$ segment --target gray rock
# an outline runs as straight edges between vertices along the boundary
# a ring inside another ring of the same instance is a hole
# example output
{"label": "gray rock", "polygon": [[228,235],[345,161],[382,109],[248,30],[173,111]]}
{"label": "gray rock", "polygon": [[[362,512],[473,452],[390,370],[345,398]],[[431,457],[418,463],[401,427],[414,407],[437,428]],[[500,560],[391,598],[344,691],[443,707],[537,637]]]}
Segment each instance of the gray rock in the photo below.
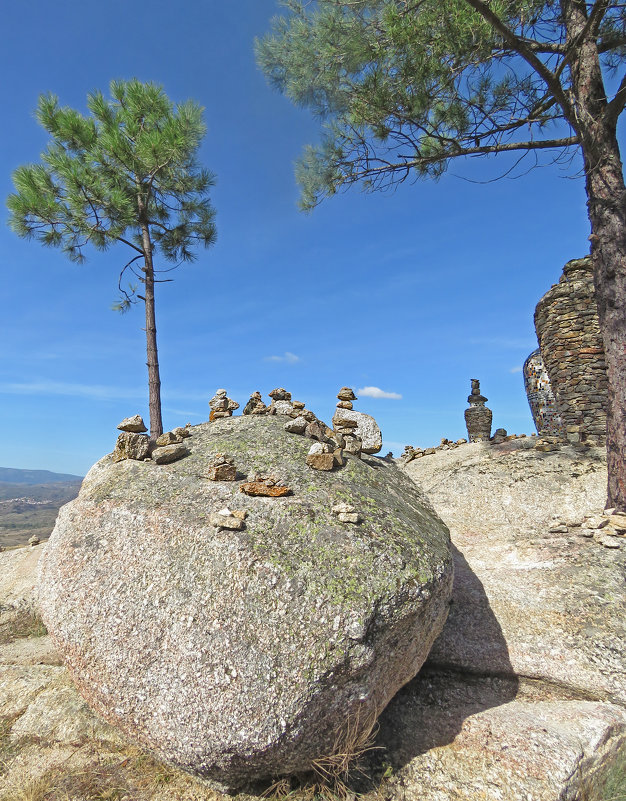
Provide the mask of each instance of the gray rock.
{"label": "gray rock", "polygon": [[171,463],[181,459],[187,455],[188,455],[189,451],[185,445],[179,444],[174,444],[156,448],[151,452],[152,460],[158,465]]}
{"label": "gray rock", "polygon": [[181,443],[184,437],[178,434],[173,431],[168,431],[160,435],[156,440],[156,446],[160,447],[172,444],[176,444]]}
{"label": "gray rock", "polygon": [[333,418],[334,427],[336,421],[356,421],[357,425],[355,431],[356,435],[360,437],[362,441],[362,452],[369,454],[378,453],[382,448],[382,434],[380,429],[374,418],[362,412],[345,409],[338,409]]}
{"label": "gray rock", "polygon": [[[307,770],[315,759],[332,751],[346,720],[363,727],[418,670],[446,617],[451,580],[448,533],[414,484],[392,464],[352,460],[339,472],[310,471],[304,462],[311,442],[287,434],[280,419],[252,415],[224,419],[195,427],[188,457],[165,471],[152,463],[99,461],[87,475],[78,499],[63,507],[41,563],[40,600],[43,617],[81,692],[98,712],[165,759],[228,789],[242,787],[254,779]],[[238,483],[210,483],[204,477],[206,464],[216,451],[233,454],[243,474],[273,473],[294,490],[288,497],[252,497],[238,492]],[[249,512],[243,532],[213,527],[208,510],[235,506]],[[347,497],[368,511],[367,521],[357,527],[340,523],[330,508]]]}
{"label": "gray rock", "polygon": [[148,430],[145,425],[141,415],[136,415],[124,419],[117,427],[118,430],[131,433],[142,433]]}
{"label": "gray rock", "polygon": [[273,400],[269,408],[269,413],[272,414],[292,416],[296,413],[293,406],[290,401],[282,399]]}
{"label": "gray rock", "polygon": [[115,448],[112,455],[113,461],[121,461],[129,459],[141,461],[149,456],[150,446],[148,435],[138,433],[122,432],[118,437]]}
{"label": "gray rock", "polygon": [[284,426],[284,430],[290,433],[300,434],[304,434],[305,430],[307,427],[307,421],[303,416],[298,416],[298,417],[287,422]]}

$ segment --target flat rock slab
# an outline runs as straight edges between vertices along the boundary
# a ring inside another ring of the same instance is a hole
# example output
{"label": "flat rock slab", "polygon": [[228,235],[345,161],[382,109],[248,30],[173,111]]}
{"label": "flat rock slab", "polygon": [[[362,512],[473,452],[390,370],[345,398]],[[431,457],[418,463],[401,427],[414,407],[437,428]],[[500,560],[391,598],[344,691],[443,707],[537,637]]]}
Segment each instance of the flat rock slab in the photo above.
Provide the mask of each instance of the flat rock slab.
{"label": "flat rock slab", "polygon": [[425,491],[448,526],[455,546],[455,601],[446,627],[430,655],[431,661],[460,670],[482,673],[511,673],[566,686],[586,697],[626,704],[626,598],[624,590],[626,550],[608,550],[592,539],[581,537],[577,526],[560,533],[549,533],[555,519],[580,521],[584,515],[602,510],[606,489],[606,465],[598,451],[585,458],[571,448],[548,454],[539,453],[520,440],[497,447],[476,443],[410,463],[405,469]]}
{"label": "flat rock slab", "polygon": [[406,801],[569,801],[578,798],[583,778],[598,772],[626,746],[626,710],[608,703],[560,699],[540,700],[535,689],[521,687],[509,680],[423,672],[397,695],[381,718],[380,741],[385,743],[395,774],[388,789],[388,796]]}
{"label": "flat rock slab", "polygon": [[[257,779],[308,769],[313,759],[329,753],[347,722],[371,723],[399,688],[417,673],[446,617],[452,578],[448,532],[414,484],[396,467],[380,460],[349,458],[343,468],[328,474],[307,468],[308,440],[285,433],[280,417],[243,416],[194,427],[187,458],[168,465],[102,459],[87,475],[78,499],[63,508],[40,563],[40,601],[44,619],[80,690],[97,712],[167,760],[231,790]],[[238,491],[241,481],[213,482],[206,475],[217,452],[232,455],[239,475],[272,474],[294,494],[284,498],[250,497]],[[247,513],[242,531],[221,530],[211,524],[212,515],[224,508]],[[346,526],[331,511],[340,501],[351,503],[364,518],[359,525]]]}
{"label": "flat rock slab", "polygon": [[26,546],[6,551],[0,553],[0,612],[9,609],[24,609],[35,610],[37,605],[36,598],[36,588],[37,578],[36,567],[45,544],[41,544],[33,547]]}
{"label": "flat rock slab", "polygon": [[498,446],[476,443],[410,462],[404,469],[425,491],[450,529],[454,547],[455,573],[452,610],[421,674],[396,697],[381,719],[380,741],[397,769],[391,798],[436,801],[518,801],[572,801],[582,796],[584,785],[613,766],[626,745],[626,639],[624,607],[625,550],[607,550],[600,543],[582,536],[576,523],[585,515],[600,512],[605,502],[606,466],[600,451],[583,454],[570,447],[546,454],[534,450],[531,440],[517,440]]}

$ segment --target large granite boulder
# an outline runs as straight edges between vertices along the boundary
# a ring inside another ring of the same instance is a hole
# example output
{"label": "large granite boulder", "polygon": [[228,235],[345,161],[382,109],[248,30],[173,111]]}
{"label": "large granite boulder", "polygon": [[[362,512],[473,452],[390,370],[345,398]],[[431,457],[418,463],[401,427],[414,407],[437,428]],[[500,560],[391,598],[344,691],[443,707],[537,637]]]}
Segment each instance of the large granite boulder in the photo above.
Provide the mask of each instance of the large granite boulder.
{"label": "large granite boulder", "polygon": [[[284,418],[245,415],[194,427],[187,458],[170,464],[102,459],[87,475],[78,498],[63,508],[40,563],[40,603],[43,617],[82,694],[102,716],[170,762],[211,780],[218,787],[231,790],[268,777],[307,770],[314,760],[341,746],[340,732],[369,725],[399,689],[417,673],[446,618],[452,578],[448,532],[417,487],[392,464],[370,457],[363,461],[348,455],[345,466],[331,472],[312,471],[305,463],[310,441],[283,431]],[[272,475],[293,493],[280,498],[245,495],[239,487],[251,474]],[[237,469],[236,481],[207,480],[215,453],[229,453]],[[332,507],[349,502],[359,514],[359,524],[341,522]],[[228,529],[210,524],[222,518],[242,523]]]}

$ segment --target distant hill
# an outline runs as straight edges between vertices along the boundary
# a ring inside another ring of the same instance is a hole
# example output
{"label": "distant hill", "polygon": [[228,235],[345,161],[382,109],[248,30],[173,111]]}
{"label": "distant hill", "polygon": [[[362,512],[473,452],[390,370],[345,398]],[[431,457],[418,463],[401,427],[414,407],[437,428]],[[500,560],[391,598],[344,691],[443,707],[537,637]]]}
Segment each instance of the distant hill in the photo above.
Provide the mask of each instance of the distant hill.
{"label": "distant hill", "polygon": [[32,535],[36,535],[42,540],[46,539],[53,529],[60,506],[74,499],[77,495],[82,481],[81,477],[69,474],[60,474],[45,470],[25,470],[10,468],[0,468],[0,547],[13,547],[26,544]]}
{"label": "distant hill", "polygon": [[83,477],[69,474],[62,474],[44,470],[29,470],[0,467],[0,482],[5,483],[34,485],[54,483],[81,482]]}

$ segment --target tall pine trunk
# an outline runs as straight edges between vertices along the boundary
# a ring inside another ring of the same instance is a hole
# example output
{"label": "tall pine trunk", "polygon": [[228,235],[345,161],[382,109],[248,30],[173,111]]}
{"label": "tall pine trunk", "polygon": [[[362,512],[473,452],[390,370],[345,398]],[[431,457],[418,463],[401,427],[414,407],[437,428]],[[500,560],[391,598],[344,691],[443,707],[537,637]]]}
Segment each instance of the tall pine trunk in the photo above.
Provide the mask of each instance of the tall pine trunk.
{"label": "tall pine trunk", "polygon": [[[572,64],[572,91],[575,115],[572,123],[579,136],[583,152],[589,217],[591,225],[591,251],[594,267],[594,280],[600,327],[603,339],[608,379],[607,455],[608,479],[608,506],[626,512],[626,193],[622,164],[616,134],[617,114],[611,112],[607,99],[600,63],[595,32],[589,31],[583,40],[576,43],[577,57]],[[561,0],[567,29],[568,43],[585,34],[588,17],[584,0]]]}
{"label": "tall pine trunk", "polygon": [[160,378],[157,343],[157,334],[155,316],[155,298],[154,271],[152,257],[152,247],[147,224],[142,224],[142,239],[144,254],[145,296],[145,308],[148,380],[149,390],[150,440],[155,441],[163,432],[160,391]]}
{"label": "tall pine trunk", "polygon": [[606,132],[602,140],[598,138],[585,149],[585,159],[589,164],[586,180],[592,245],[591,252],[594,265],[594,280],[599,319],[603,340],[608,380],[607,455],[608,479],[608,506],[626,512],[626,191],[617,140],[614,132]]}

